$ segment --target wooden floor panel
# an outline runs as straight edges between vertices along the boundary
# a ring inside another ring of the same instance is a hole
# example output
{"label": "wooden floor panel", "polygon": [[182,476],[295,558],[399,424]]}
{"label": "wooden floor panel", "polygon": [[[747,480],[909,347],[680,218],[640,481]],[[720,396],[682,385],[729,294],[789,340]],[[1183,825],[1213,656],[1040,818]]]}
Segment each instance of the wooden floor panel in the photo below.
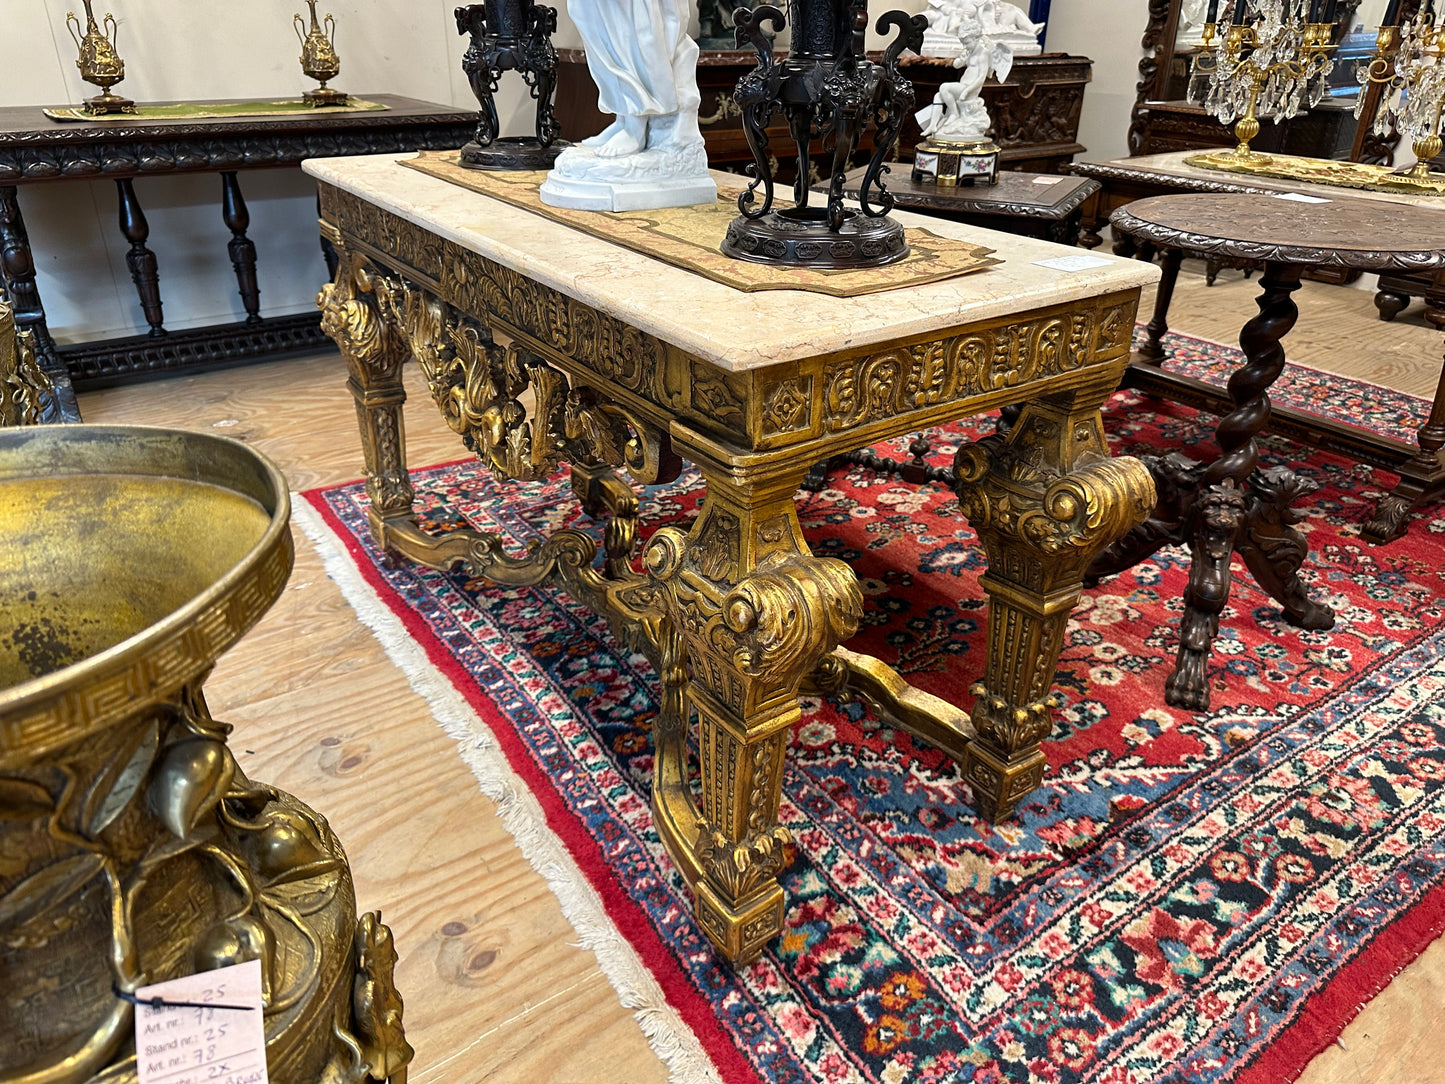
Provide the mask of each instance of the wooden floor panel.
{"label": "wooden floor panel", "polygon": [[[213,713],[237,726],[232,743],[246,772],[292,791],[328,817],[349,851],[361,907],[381,909],[396,935],[408,1035],[418,1052],[412,1083],[526,1081],[530,1084],[654,1084],[668,1075],[589,953],[573,946],[577,937],[542,878],[526,862],[452,742],[340,595],[310,544],[298,530],[296,570],[282,599],[249,636],[222,660],[208,688]],[[89,393],[80,397],[87,421],[173,426],[215,432],[243,440],[276,459],[297,491],[359,477],[360,447],[341,358],[329,355]],[[1445,996],[1445,944],[1437,943],[1364,1010],[1337,1044],[1314,1061],[1301,1079],[1311,1084],[1388,1081],[1445,1084],[1445,1032],[1437,1021]],[[1308,285],[1299,293],[1302,321],[1285,342],[1291,359],[1425,396],[1433,394],[1440,368],[1441,337],[1420,320],[1418,305],[1392,325],[1377,321],[1368,291]],[[1185,264],[1171,318],[1176,329],[1233,344],[1259,286],[1228,270],[1208,289],[1194,264]],[[407,416],[411,463],[418,466],[461,458],[465,451],[436,414],[413,368]]]}

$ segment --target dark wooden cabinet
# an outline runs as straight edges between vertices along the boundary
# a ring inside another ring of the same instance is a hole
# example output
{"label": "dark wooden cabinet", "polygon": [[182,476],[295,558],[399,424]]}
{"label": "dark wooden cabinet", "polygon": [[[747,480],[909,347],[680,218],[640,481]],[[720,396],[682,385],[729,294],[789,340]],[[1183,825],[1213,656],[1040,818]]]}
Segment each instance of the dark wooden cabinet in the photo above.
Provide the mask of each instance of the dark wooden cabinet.
{"label": "dark wooden cabinet", "polygon": [[[995,123],[995,139],[1001,145],[1003,168],[1060,174],[1084,148],[1077,140],[1084,90],[1091,78],[1092,59],[1061,54],[1017,58],[1007,81],[990,80],[983,93]],[[700,120],[713,166],[738,169],[752,161],[732,96],[738,80],[754,66],[753,54],[741,51],[707,51],[699,58]],[[556,102],[564,138],[575,141],[600,131],[609,120],[597,110],[597,92],[588,72],[583,50],[563,49],[559,51],[559,78]],[[942,82],[956,80],[960,72],[946,59],[906,56],[902,68],[915,85],[919,109],[932,100]],[[915,120],[909,117],[900,136],[899,156],[909,159],[922,134]],[[789,146],[786,128],[779,124],[770,132],[775,149]],[[865,143],[859,152],[868,153],[872,148]]]}

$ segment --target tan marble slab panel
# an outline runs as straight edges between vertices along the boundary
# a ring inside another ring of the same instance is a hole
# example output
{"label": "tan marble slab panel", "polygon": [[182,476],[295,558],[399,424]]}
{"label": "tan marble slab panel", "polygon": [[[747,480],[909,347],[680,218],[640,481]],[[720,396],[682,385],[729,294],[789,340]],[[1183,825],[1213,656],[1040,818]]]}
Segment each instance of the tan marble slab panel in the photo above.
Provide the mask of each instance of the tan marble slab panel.
{"label": "tan marble slab panel", "polygon": [[1183,151],[1111,160],[1099,164],[1137,172],[1162,174],[1167,176],[1211,181],[1270,191],[1292,192],[1332,199],[1368,199],[1440,210],[1445,210],[1445,197],[1395,192],[1387,192],[1299,182],[1259,175],[1204,168],[1187,164],[1186,159],[1197,156],[1206,151],[1195,149]]}
{"label": "tan marble slab panel", "polygon": [[[900,222],[995,249],[1003,264],[959,279],[854,298],[837,298],[787,290],[747,294],[397,164],[406,154],[310,160],[304,164],[306,172],[534,280],[561,291],[726,370],[738,373],[900,339],[1140,287],[1159,280],[1159,268],[1142,262],[1102,256],[1103,265],[1073,272],[1037,266],[1036,261],[1083,254],[1078,249],[897,211]],[[736,176],[719,174],[719,180],[736,182]]]}

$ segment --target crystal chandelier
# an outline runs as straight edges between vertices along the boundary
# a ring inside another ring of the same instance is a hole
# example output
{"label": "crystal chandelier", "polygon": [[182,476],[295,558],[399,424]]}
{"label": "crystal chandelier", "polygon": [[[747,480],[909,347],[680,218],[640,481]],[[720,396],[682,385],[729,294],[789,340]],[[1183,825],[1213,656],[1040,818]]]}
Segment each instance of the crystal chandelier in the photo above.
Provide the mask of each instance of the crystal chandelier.
{"label": "crystal chandelier", "polygon": [[1316,106],[1328,91],[1327,79],[1332,70],[1337,0],[1234,0],[1226,10],[1228,21],[1221,39],[1217,20],[1219,0],[1211,0],[1201,51],[1190,80],[1188,97],[1224,124],[1234,123],[1238,144],[1230,159],[1237,163],[1264,164],[1268,159],[1248,146],[1260,129],[1260,119],[1286,120]]}
{"label": "crystal chandelier", "polygon": [[[1445,43],[1428,5],[1411,20],[1400,26],[1393,25],[1398,16],[1399,0],[1393,0],[1378,31],[1375,54],[1368,65],[1362,63],[1356,77],[1367,92],[1372,83],[1383,87],[1383,96],[1372,127],[1375,134],[1388,136],[1392,127],[1411,137],[1416,162],[1404,177],[1423,181],[1430,177],[1429,163],[1442,149],[1441,129],[1442,112],[1445,108]],[[1361,93],[1355,109],[1356,119],[1362,115],[1367,94]]]}

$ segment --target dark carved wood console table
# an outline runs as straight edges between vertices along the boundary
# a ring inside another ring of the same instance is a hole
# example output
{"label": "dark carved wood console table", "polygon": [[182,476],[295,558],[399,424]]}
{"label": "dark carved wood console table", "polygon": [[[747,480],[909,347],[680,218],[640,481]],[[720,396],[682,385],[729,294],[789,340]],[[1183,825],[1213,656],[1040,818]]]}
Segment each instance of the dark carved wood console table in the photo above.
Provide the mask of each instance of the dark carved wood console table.
{"label": "dark carved wood console table", "polygon": [[[34,332],[38,360],[54,382],[64,419],[79,420],[72,387],[97,387],[137,378],[205,368],[323,348],[327,342],[313,313],[265,319],[260,316],[255,247],[245,234],[250,222],[237,175],[242,170],[294,166],[311,157],[459,147],[472,136],[476,113],[391,95],[369,95],[367,99],[389,106],[383,111],[331,112],[289,116],[171,120],[119,116],[88,123],[55,123],[37,107],[0,107],[0,279],[10,292],[19,329]],[[52,338],[36,283],[36,263],[19,205],[19,185],[76,180],[114,179],[119,192],[121,229],[130,246],[127,259],[150,330],[148,335],[65,346]],[[247,314],[245,321],[177,332],[165,331],[156,257],[145,245],[150,230],[133,184],[135,178],[182,173],[220,173],[222,182],[222,219],[232,236],[227,247]]]}

